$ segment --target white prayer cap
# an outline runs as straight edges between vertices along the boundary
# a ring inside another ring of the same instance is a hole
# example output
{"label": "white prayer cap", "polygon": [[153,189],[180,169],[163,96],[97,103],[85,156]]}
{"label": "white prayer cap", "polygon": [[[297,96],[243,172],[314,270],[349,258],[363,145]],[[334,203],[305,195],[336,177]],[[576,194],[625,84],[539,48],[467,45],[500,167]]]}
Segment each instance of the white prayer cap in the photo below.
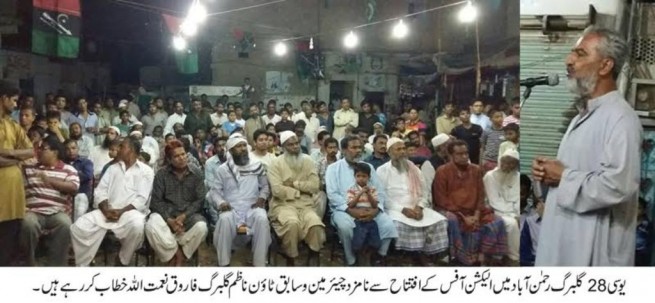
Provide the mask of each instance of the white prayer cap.
{"label": "white prayer cap", "polygon": [[245,138],[244,135],[238,132],[234,132],[236,133],[231,134],[228,139],[237,138]]}
{"label": "white prayer cap", "polygon": [[119,103],[118,107],[120,108],[125,107],[127,107],[128,103],[129,102],[125,99],[122,99]]}
{"label": "white prayer cap", "polygon": [[130,136],[139,135],[137,136],[143,137],[142,133],[139,131],[132,131],[130,134]]}
{"label": "white prayer cap", "polygon": [[404,145],[404,141],[401,139],[395,137],[391,137],[387,142],[387,151],[394,145],[399,143],[403,143]]}
{"label": "white prayer cap", "polygon": [[280,133],[280,142],[282,145],[288,140],[293,137],[297,137],[295,133],[292,131],[284,131]]}
{"label": "white prayer cap", "polygon": [[139,125],[143,126],[143,123],[139,121],[137,121],[133,123],[132,126]]}
{"label": "white prayer cap", "polygon": [[247,144],[247,140],[242,136],[231,136],[228,140],[226,144],[227,151],[228,150],[230,150],[234,147],[242,142]]}
{"label": "white prayer cap", "polygon": [[506,157],[511,157],[517,160],[520,160],[519,156],[519,152],[517,150],[513,149],[508,149],[503,153],[501,158]]}
{"label": "white prayer cap", "polygon": [[443,133],[436,136],[431,139],[432,146],[436,148],[437,147],[443,144],[449,140],[450,138],[447,134]]}
{"label": "white prayer cap", "polygon": [[121,130],[117,127],[116,126],[112,126],[108,128],[115,130],[117,134],[121,135],[119,134],[121,134]]}
{"label": "white prayer cap", "polygon": [[372,125],[375,127],[377,125],[381,126],[379,127],[384,127],[384,125],[380,122],[376,122]]}

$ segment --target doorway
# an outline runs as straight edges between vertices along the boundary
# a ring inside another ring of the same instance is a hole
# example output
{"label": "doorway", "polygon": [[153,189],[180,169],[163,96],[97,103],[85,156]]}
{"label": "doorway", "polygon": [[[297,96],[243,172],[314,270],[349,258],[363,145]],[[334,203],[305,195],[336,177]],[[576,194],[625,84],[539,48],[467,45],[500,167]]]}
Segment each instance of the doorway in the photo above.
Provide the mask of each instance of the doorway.
{"label": "doorway", "polygon": [[330,81],[330,94],[329,107],[333,110],[337,110],[340,106],[340,101],[344,98],[348,98],[352,105],[353,99],[353,94],[355,82],[353,81]]}

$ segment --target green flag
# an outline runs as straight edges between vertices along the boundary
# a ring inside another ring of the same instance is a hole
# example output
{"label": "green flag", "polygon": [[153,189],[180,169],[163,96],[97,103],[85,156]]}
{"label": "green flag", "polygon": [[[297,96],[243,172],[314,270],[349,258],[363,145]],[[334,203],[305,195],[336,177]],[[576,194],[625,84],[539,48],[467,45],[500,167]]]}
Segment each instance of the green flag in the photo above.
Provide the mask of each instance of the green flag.
{"label": "green flag", "polygon": [[81,23],[81,16],[79,0],[33,0],[32,52],[43,55],[70,58],[77,58],[79,51],[79,38]]}
{"label": "green flag", "polygon": [[197,74],[199,69],[198,64],[198,58],[197,47],[191,45],[188,50],[177,52],[175,54],[176,65],[179,73],[184,74]]}

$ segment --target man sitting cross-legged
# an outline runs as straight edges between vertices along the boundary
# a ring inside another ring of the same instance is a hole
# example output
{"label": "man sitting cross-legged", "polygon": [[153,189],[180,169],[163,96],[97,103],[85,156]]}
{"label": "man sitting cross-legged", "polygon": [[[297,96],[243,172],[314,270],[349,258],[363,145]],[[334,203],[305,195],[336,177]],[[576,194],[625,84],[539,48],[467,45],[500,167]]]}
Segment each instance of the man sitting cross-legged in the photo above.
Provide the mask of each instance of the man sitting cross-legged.
{"label": "man sitting cross-legged", "polygon": [[418,253],[418,262],[425,266],[429,266],[431,262],[428,257],[444,251],[448,248],[447,218],[433,210],[428,200],[430,191],[420,170],[416,165],[408,159],[404,142],[397,138],[391,138],[388,142],[388,152],[392,160],[378,168],[377,172],[387,194],[388,199],[386,206],[389,215],[395,223],[398,233],[398,238],[395,243],[397,249]]}

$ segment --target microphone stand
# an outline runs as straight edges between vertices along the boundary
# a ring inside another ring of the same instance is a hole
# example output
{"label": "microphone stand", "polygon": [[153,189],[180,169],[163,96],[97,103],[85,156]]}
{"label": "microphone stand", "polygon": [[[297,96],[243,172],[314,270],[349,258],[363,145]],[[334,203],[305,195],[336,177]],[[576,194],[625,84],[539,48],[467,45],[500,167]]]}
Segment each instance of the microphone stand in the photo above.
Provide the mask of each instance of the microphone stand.
{"label": "microphone stand", "polygon": [[531,93],[532,89],[533,86],[526,86],[526,88],[524,92],[523,93],[523,99],[520,104],[520,108],[522,109],[524,105],[524,104],[529,97]]}
{"label": "microphone stand", "polygon": [[[533,188],[532,186],[534,196],[538,199],[543,201],[544,203],[546,197],[544,196],[543,189],[541,182],[535,181],[533,179]],[[520,109],[523,110],[524,105],[527,100],[530,96],[532,91],[533,86],[526,86],[522,96],[523,97],[520,104]],[[536,203],[536,201],[533,202]]]}

